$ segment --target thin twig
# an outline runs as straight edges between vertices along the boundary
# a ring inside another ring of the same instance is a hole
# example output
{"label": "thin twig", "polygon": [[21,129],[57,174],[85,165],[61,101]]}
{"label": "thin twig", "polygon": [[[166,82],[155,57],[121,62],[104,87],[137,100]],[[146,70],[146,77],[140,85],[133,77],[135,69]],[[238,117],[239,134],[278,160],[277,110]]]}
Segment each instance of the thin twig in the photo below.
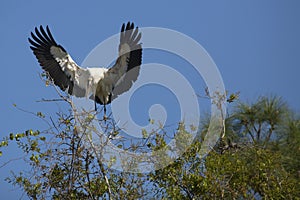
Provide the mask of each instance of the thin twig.
{"label": "thin twig", "polygon": [[41,100],[37,100],[36,102],[50,102],[61,101],[65,101],[65,99],[46,99],[42,98]]}

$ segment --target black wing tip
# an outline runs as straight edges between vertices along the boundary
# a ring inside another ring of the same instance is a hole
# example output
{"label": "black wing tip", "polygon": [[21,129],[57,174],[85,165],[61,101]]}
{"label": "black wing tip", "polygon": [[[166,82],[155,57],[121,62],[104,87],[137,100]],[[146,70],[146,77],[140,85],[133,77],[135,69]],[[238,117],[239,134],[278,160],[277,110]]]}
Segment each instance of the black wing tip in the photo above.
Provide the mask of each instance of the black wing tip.
{"label": "black wing tip", "polygon": [[33,42],[31,38],[29,36],[28,38],[28,42],[32,45],[33,45]]}
{"label": "black wing tip", "polygon": [[[132,22],[128,21],[127,23],[123,23],[121,28],[121,32],[122,32],[134,29],[135,25],[134,26],[134,22]],[[138,28],[137,26],[136,28]]]}
{"label": "black wing tip", "polygon": [[[43,25],[39,25],[34,28],[34,31],[30,32],[31,37],[29,41],[33,46],[47,47],[48,48],[51,46],[61,46],[57,44],[51,33],[50,29],[48,25],[44,26]],[[63,50],[65,51],[66,50],[62,48],[62,50]]]}
{"label": "black wing tip", "polygon": [[50,29],[48,25],[46,25],[46,30],[48,34],[50,33],[51,35],[51,33]]}
{"label": "black wing tip", "polygon": [[135,27],[134,22],[132,22],[128,21],[127,24],[125,23],[122,24],[121,31],[120,42],[122,43],[130,41],[131,45],[135,45],[136,44],[140,41],[141,37],[141,33],[138,26]]}
{"label": "black wing tip", "polygon": [[[36,35],[37,35],[41,33],[45,32],[45,30],[49,31],[50,32],[49,26],[48,25],[44,26],[43,25],[39,25],[39,26],[34,27],[34,32],[32,31],[30,32],[32,36],[33,34]],[[46,28],[47,29],[44,28],[45,26]]]}
{"label": "black wing tip", "polygon": [[30,33],[32,40],[31,41],[29,40],[30,44],[31,42],[32,41],[34,41],[40,43],[40,41],[37,41],[45,38],[41,38],[41,36],[44,30],[42,25],[39,26],[36,26],[34,29],[34,33],[32,30]]}
{"label": "black wing tip", "polygon": [[125,24],[124,22],[121,28],[121,32],[124,32],[125,28]]}
{"label": "black wing tip", "polygon": [[[34,29],[36,34],[41,33],[45,32],[43,31],[45,30],[43,25],[38,25],[40,26],[36,26]],[[49,25],[46,25],[46,29],[49,29],[48,26]],[[31,33],[32,33],[32,32],[31,31]]]}
{"label": "black wing tip", "polygon": [[46,27],[46,29],[49,28],[48,25],[44,26],[42,25],[38,25],[40,26],[37,26],[34,28],[40,30],[38,31],[44,30],[44,27]]}

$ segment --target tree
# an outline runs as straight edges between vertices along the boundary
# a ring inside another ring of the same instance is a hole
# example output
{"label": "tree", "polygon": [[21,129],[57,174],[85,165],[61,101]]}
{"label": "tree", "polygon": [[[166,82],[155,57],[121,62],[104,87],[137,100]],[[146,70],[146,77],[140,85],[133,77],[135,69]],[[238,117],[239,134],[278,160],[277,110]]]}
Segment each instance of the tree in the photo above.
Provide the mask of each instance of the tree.
{"label": "tree", "polygon": [[[25,161],[30,167],[29,171],[22,171],[7,178],[7,181],[22,188],[28,197],[32,199],[132,199],[137,199],[147,195],[149,192],[147,186],[147,178],[144,174],[120,172],[104,164],[105,159],[101,150],[98,149],[96,154],[93,148],[85,143],[91,132],[92,127],[91,123],[94,119],[94,114],[90,113],[85,113],[78,117],[76,112],[67,113],[57,113],[58,117],[56,122],[49,117],[49,127],[43,131],[34,131],[30,129],[22,133],[11,134],[2,140],[1,147],[7,146],[11,142],[16,142],[18,146],[23,152],[25,156]],[[116,135],[118,134],[119,130],[111,120],[99,120],[100,125],[105,125],[105,131],[107,135],[104,145]],[[43,120],[47,120],[47,116],[39,112],[35,114]],[[114,163],[113,156],[108,162]],[[67,99],[72,109],[72,102]]]}
{"label": "tree", "polygon": [[[257,198],[272,199],[292,199],[300,196],[299,189],[299,171],[299,140],[299,120],[289,118],[292,114],[288,109],[285,103],[279,97],[261,97],[253,104],[240,103],[235,107],[234,112],[227,117],[226,122],[225,137],[221,139],[211,152],[204,158],[200,157],[201,140],[194,143],[183,156],[171,165],[167,167],[152,173],[151,178],[156,184],[157,188],[162,188],[163,193],[165,198],[180,199],[249,199]],[[201,138],[204,138],[208,125],[204,124]]]}
{"label": "tree", "polygon": [[[205,121],[198,136],[181,157],[166,167],[158,169],[148,174],[123,172],[115,170],[111,167],[117,160],[113,157],[105,158],[103,148],[109,141],[113,142],[121,148],[135,152],[145,152],[166,147],[168,134],[163,131],[159,132],[155,130],[149,133],[142,129],[144,138],[138,142],[118,138],[121,131],[115,124],[113,120],[96,120],[102,127],[106,136],[95,154],[95,146],[84,143],[90,139],[93,128],[91,122],[95,120],[94,113],[76,113],[70,100],[66,98],[71,111],[67,113],[58,113],[57,121],[41,113],[35,113],[43,120],[48,120],[50,126],[44,131],[29,129],[23,133],[11,134],[4,138],[0,145],[2,149],[11,142],[16,142],[25,155],[25,161],[30,165],[30,171],[22,171],[14,174],[7,179],[11,183],[21,187],[30,199],[189,199],[252,199],[256,198],[273,199],[294,199],[300,196],[299,154],[300,134],[300,121],[279,97],[262,97],[252,104],[239,102],[225,120],[225,137],[221,138],[215,147],[204,158],[200,152],[202,143],[208,127]],[[186,131],[184,123],[180,122],[174,136],[178,147],[190,138],[190,133]],[[165,160],[171,159],[170,155],[165,154],[161,157]],[[129,167],[127,162],[124,168]],[[133,161],[130,165],[136,165]]]}

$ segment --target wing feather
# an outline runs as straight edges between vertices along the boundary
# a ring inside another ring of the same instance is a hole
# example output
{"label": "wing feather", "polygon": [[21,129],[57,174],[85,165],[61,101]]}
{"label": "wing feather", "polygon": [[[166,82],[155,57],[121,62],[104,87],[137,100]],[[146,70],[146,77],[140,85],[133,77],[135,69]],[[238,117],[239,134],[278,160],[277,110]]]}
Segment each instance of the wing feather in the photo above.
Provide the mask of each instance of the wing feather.
{"label": "wing feather", "polygon": [[58,61],[57,55],[53,55],[51,52],[51,48],[55,47],[60,49],[62,56],[69,55],[66,51],[62,46],[57,44],[52,35],[48,26],[46,28],[46,32],[43,27],[44,26],[40,26],[38,30],[37,26],[35,29],[35,33],[31,32],[31,38],[28,38],[29,43],[31,44],[30,48],[33,52],[42,68],[47,72],[54,82],[54,84],[60,87],[64,92],[67,88],[69,94],[73,94],[73,88],[74,84],[72,79],[65,69],[65,72],[62,67]]}
{"label": "wing feather", "polygon": [[[127,25],[123,24],[121,28],[120,39],[119,51],[119,55],[114,66],[109,69],[105,74],[103,80],[99,81],[96,92],[96,98],[95,99],[97,103],[104,104],[108,104],[119,95],[129,90],[131,87],[134,81],[136,81],[139,74],[141,62],[142,62],[142,47],[140,41],[141,37],[141,33],[139,33],[138,27],[135,28],[133,23],[128,22]],[[110,94],[106,95],[107,98],[105,99],[101,96],[104,90],[104,84],[111,84],[113,90]]]}
{"label": "wing feather", "polygon": [[[52,41],[48,35],[45,31],[43,27],[41,25],[40,27],[41,33],[46,40],[46,41],[54,43],[57,45],[55,41]],[[50,29],[48,27],[47,25],[47,29]],[[49,33],[51,34],[50,30]]]}
{"label": "wing feather", "polygon": [[[37,36],[40,40],[41,41],[40,44],[41,42],[45,45],[46,45],[50,42],[48,41],[44,38],[44,37],[39,31],[37,27],[35,28],[35,32]],[[40,27],[40,31],[42,31],[43,27],[41,25]]]}

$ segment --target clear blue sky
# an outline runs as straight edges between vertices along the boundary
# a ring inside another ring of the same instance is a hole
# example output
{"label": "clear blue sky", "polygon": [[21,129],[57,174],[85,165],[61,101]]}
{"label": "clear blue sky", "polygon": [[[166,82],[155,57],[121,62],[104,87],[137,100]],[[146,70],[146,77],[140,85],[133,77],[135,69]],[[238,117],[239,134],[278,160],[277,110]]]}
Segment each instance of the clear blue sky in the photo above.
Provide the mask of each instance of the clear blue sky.
{"label": "clear blue sky", "polygon": [[[113,34],[118,33],[122,22],[133,21],[140,27],[152,26],[169,28],[182,32],[196,40],[206,49],[217,65],[221,73],[227,90],[231,92],[241,91],[241,100],[251,101],[260,95],[276,94],[283,97],[293,109],[300,110],[300,96],[299,92],[300,80],[300,11],[300,1],[296,0],[283,1],[279,0],[254,0],[242,1],[238,0],[216,1],[159,1],[155,0],[147,1],[56,1],[26,1],[6,0],[0,2],[0,15],[1,29],[0,33],[1,77],[0,119],[1,123],[0,129],[1,137],[12,132],[21,132],[30,128],[36,129],[46,127],[38,120],[32,119],[31,115],[16,110],[11,104],[15,103],[26,110],[34,111],[53,112],[50,104],[35,103],[42,98],[57,98],[54,89],[44,87],[38,75],[41,71],[29,47],[27,39],[34,27],[40,25],[50,25],[55,38],[72,54],[73,59],[80,63],[97,44]],[[10,169],[23,169],[23,165],[12,164],[0,169],[0,187],[1,199],[18,199],[21,194],[19,190],[15,190],[3,180],[7,175]],[[8,151],[4,152],[6,157],[14,158],[20,156],[11,146]],[[0,164],[8,159],[0,158]],[[143,58],[147,61],[147,53]],[[163,58],[158,58],[157,62]]]}

